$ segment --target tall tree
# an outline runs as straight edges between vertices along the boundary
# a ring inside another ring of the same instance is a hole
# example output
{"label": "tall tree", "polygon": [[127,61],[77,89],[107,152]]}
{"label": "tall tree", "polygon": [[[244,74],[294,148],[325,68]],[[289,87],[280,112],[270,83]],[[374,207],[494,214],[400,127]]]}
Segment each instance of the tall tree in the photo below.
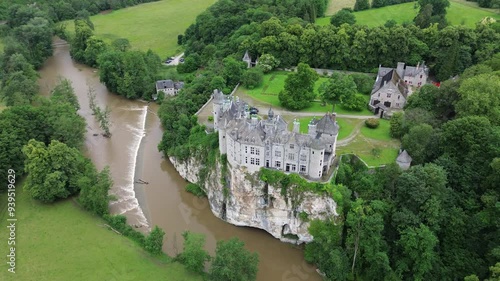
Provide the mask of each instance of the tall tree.
{"label": "tall tree", "polygon": [[332,111],[335,111],[335,105],[343,102],[347,101],[355,95],[357,91],[356,85],[353,80],[352,76],[345,75],[339,72],[334,72],[329,80],[322,84],[319,90],[322,100],[329,103],[333,105]]}
{"label": "tall tree", "polygon": [[163,239],[165,233],[162,229],[157,226],[154,227],[154,228],[146,238],[145,241],[145,248],[150,254],[155,255],[159,255],[162,253]]}
{"label": "tall tree", "polygon": [[319,75],[312,69],[306,64],[300,63],[297,68],[297,72],[288,75],[285,81],[285,85],[284,90],[279,93],[279,99],[281,104],[285,107],[290,109],[297,110],[305,108],[309,106],[311,101],[315,99],[314,86],[315,82],[319,79]]}
{"label": "tall tree", "polygon": [[259,259],[257,253],[251,253],[244,248],[244,243],[237,238],[233,238],[224,242],[223,240],[217,242],[216,255],[210,269],[209,276],[209,281],[252,281],[256,280]]}
{"label": "tall tree", "polygon": [[354,11],[356,11],[365,10],[370,8],[370,5],[368,0],[356,0],[354,7]]}
{"label": "tall tree", "polygon": [[205,236],[202,234],[194,233],[187,231],[182,234],[184,241],[184,246],[183,251],[180,255],[180,259],[189,271],[196,273],[203,273],[206,262],[210,260],[210,257],[207,251],[203,249],[205,242]]}

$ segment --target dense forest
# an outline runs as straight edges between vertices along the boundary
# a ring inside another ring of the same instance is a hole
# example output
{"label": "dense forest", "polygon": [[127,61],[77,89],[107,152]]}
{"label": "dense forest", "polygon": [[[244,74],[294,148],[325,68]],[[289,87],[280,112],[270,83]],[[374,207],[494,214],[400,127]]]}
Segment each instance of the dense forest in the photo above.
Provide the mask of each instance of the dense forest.
{"label": "dense forest", "polygon": [[460,26],[442,26],[434,25],[424,28],[412,24],[370,28],[356,25],[316,26],[304,14],[256,4],[262,1],[226,1],[218,2],[199,17],[182,38],[189,64],[178,69],[188,74],[189,83],[178,97],[164,101],[159,114],[166,132],[159,148],[169,155],[183,159],[195,153],[211,159],[210,151],[218,146],[212,138],[205,137],[193,114],[208,98],[214,88],[224,89],[226,94],[249,72],[240,60],[247,49],[253,57],[259,56],[282,67],[295,66],[302,62],[315,67],[374,72],[380,64],[394,67],[399,60],[414,65],[423,61],[430,66],[433,76],[442,81],[441,86],[427,85],[410,97],[403,114],[395,114],[391,121],[391,135],[402,140],[402,146],[413,157],[413,167],[403,172],[396,164],[369,171],[356,157],[344,157],[334,184],[347,188],[349,192],[342,201],[340,216],[330,221],[313,221],[309,230],[316,240],[306,246],[305,259],[316,264],[329,280],[497,280],[500,269],[500,161],[500,83],[500,24],[479,24],[473,29]]}
{"label": "dense forest", "polygon": [[9,21],[16,15],[25,14],[27,10],[35,7],[40,10],[48,16],[48,18],[54,22],[73,19],[79,14],[87,12],[93,15],[102,11],[119,9],[144,3],[157,1],[159,0],[61,0],[57,1],[43,0],[38,1],[26,0],[10,0],[0,2],[0,20],[5,20]]}

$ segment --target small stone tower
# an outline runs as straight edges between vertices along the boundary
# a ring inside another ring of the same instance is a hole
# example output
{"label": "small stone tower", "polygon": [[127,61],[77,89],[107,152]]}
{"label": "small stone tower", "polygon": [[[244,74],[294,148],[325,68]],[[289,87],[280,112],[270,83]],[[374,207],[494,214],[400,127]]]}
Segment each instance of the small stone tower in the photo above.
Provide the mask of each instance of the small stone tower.
{"label": "small stone tower", "polygon": [[250,68],[252,67],[252,60],[248,52],[248,50],[247,50],[244,55],[244,56],[242,60],[247,63],[247,67]]}

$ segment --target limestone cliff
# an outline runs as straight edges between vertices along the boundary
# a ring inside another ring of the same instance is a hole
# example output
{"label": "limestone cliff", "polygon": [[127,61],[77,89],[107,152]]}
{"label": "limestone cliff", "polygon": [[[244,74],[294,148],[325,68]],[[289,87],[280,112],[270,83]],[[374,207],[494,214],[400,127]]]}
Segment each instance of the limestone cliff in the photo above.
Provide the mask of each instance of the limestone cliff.
{"label": "limestone cliff", "polygon": [[[309,192],[305,192],[296,207],[292,207],[291,199],[280,194],[280,189],[267,184],[259,180],[257,173],[249,174],[244,167],[229,167],[226,177],[226,187],[222,183],[222,170],[219,162],[217,167],[209,172],[204,186],[212,212],[216,216],[232,224],[240,226],[248,226],[262,229],[284,242],[300,243],[312,241],[313,237],[308,232],[309,222],[301,220],[299,214],[303,212],[307,213],[308,220],[331,218],[336,215],[336,203],[328,195],[320,195]],[[201,167],[194,158],[181,162],[170,156],[170,160],[183,178],[193,183],[198,183],[198,177]]]}

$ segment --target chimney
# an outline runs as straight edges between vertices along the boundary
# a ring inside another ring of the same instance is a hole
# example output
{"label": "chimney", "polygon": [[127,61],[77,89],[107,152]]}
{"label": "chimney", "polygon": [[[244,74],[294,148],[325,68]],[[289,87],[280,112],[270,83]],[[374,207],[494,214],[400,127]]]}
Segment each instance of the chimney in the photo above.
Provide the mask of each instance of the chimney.
{"label": "chimney", "polygon": [[311,136],[316,136],[316,128],[315,119],[314,117],[308,125],[308,134]]}
{"label": "chimney", "polygon": [[256,126],[258,122],[258,120],[257,116],[251,116],[251,124],[252,126]]}
{"label": "chimney", "polygon": [[331,116],[331,120],[335,122],[336,120],[336,113],[332,113]]}
{"label": "chimney", "polygon": [[293,132],[295,133],[299,133],[300,129],[300,122],[296,119],[294,119],[293,124]]}
{"label": "chimney", "polygon": [[404,70],[405,66],[405,63],[401,62],[398,62],[397,66],[397,70],[396,70],[398,75],[401,77],[403,77]]}
{"label": "chimney", "polygon": [[420,62],[418,62],[416,68],[417,72],[419,70]]}

